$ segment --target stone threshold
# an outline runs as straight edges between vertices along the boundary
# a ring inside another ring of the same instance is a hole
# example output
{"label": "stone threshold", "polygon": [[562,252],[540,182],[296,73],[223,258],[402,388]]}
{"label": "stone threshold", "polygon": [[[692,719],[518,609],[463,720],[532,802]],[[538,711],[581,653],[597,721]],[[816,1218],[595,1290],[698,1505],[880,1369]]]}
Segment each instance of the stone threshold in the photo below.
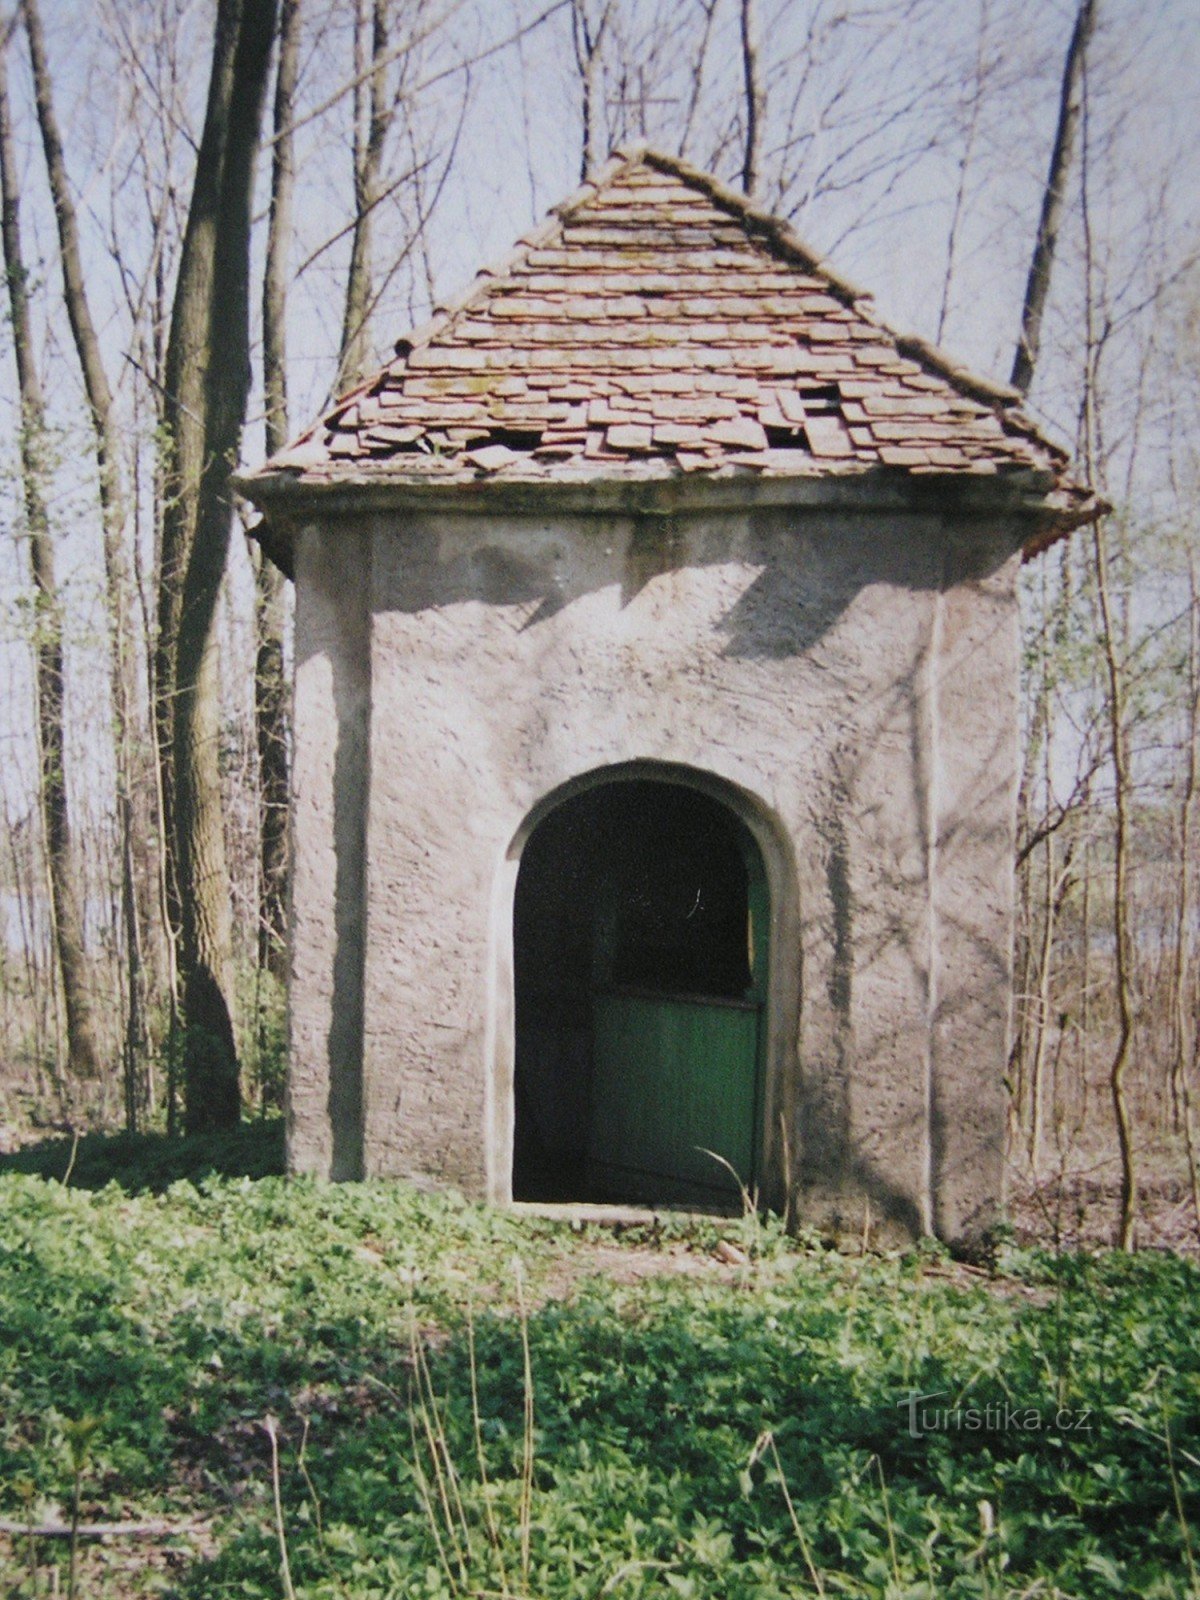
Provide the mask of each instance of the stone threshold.
{"label": "stone threshold", "polygon": [[578,1202],[512,1201],[506,1209],[520,1216],[534,1219],[566,1222],[576,1228],[593,1225],[614,1228],[655,1226],[666,1220],[674,1222],[710,1222],[714,1220],[736,1220],[743,1215],[741,1206],[701,1208],[669,1205],[643,1206]]}

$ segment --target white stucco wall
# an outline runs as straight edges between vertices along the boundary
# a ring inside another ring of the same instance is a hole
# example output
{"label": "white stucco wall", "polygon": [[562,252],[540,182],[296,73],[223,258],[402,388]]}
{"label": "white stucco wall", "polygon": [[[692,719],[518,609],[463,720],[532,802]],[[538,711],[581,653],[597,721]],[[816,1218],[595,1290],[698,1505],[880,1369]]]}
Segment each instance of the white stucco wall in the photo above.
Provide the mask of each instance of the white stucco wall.
{"label": "white stucco wall", "polygon": [[511,906],[519,853],[532,814],[560,789],[608,767],[700,774],[749,821],[765,850],[773,905],[771,1029],[764,1135],[766,1192],[779,1201],[786,1169],[797,1214],[836,1228],[861,1229],[865,1207],[902,1230],[968,1240],[990,1224],[1000,1195],[1008,1022],[1017,733],[1016,529],[948,526],[935,514],[818,511],[793,507],[659,517],[379,514],[298,531],[290,1161],[295,1169],[333,1175],[398,1174],[506,1199],[511,1161]]}

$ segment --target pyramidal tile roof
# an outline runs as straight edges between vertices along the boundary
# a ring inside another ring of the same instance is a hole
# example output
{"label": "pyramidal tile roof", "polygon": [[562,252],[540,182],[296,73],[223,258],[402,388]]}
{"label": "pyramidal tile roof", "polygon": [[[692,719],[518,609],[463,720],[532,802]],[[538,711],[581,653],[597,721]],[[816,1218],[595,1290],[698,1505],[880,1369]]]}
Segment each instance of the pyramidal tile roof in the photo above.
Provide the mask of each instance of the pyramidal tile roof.
{"label": "pyramidal tile roof", "polygon": [[909,475],[1022,475],[1044,506],[1050,537],[1097,514],[1092,492],[1068,476],[1068,456],[1021,413],[1017,391],[972,376],[925,342],[891,332],[876,316],[869,297],[832,271],[780,221],[761,212],[716,179],[674,158],[639,148],[620,152],[498,266],[481,271],[468,293],[396,345],[395,359],[338,402],[307,432],[243,482],[248,493],[265,502],[276,485],[577,481],[600,478],[844,476],[884,471]]}

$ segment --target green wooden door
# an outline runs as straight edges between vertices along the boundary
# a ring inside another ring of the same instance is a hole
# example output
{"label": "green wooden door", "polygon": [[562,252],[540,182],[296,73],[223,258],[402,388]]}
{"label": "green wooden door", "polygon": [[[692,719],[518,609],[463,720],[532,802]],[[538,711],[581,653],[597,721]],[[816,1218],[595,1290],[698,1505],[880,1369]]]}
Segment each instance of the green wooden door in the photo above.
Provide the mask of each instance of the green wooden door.
{"label": "green wooden door", "polygon": [[746,1185],[753,1181],[756,1121],[756,1085],[760,1007],[758,1002],[609,992],[595,997],[595,1066],[588,1157],[596,1188],[647,1199],[684,1200],[738,1193],[732,1170]]}
{"label": "green wooden door", "polygon": [[[725,916],[725,941],[742,939],[742,978],[736,982],[737,993],[693,993],[619,981],[622,962],[620,885],[601,909],[593,1011],[593,1068],[587,1154],[589,1187],[595,1192],[631,1199],[701,1203],[738,1197],[739,1183],[753,1189],[757,1175],[767,967],[768,898],[761,857],[749,834],[730,817],[731,845],[746,867],[738,893],[740,934],[732,933]],[[674,931],[656,923],[658,938],[670,942]],[[625,945],[638,944],[637,917]]]}

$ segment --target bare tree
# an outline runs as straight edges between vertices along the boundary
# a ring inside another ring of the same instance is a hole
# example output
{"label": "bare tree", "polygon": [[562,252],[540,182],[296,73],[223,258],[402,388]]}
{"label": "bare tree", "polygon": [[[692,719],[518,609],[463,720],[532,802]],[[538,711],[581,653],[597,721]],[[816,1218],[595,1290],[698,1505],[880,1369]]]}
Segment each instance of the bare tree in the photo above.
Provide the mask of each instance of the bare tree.
{"label": "bare tree", "polygon": [[[1134,1038],[1133,951],[1129,878],[1132,784],[1128,739],[1126,678],[1111,587],[1109,552],[1105,519],[1097,519],[1092,529],[1092,565],[1100,624],[1100,645],[1106,689],[1107,752],[1112,772],[1114,820],[1112,875],[1112,920],[1117,1036],[1109,1069],[1109,1090],[1116,1127],[1121,1176],[1116,1244],[1125,1251],[1134,1249],[1139,1197],[1139,1179],[1126,1081]],[[1078,85],[1084,129],[1080,191],[1084,250],[1085,312],[1084,380],[1081,410],[1081,439],[1084,464],[1092,481],[1104,483],[1106,464],[1102,447],[1098,389],[1101,362],[1113,328],[1112,315],[1100,315],[1090,204],[1090,153],[1087,120],[1087,40],[1090,22],[1076,64],[1072,64],[1079,19],[1063,80],[1074,71]],[[1082,0],[1080,15],[1094,9],[1094,0]],[[1057,174],[1061,186],[1066,175]]]}
{"label": "bare tree", "polygon": [[761,129],[764,110],[764,92],[760,75],[757,18],[754,0],[740,0],[739,20],[743,82],[743,99],[745,123],[744,149],[741,176],[743,192],[752,197],[758,189]]}
{"label": "bare tree", "polygon": [[56,115],[41,19],[36,0],[22,0],[21,7],[30,49],[36,107],[59,238],[64,301],[83,378],[95,442],[108,616],[121,890],[120,897],[127,969],[124,1083],[127,1125],[135,1129],[146,1094],[141,1077],[145,1038],[145,989],[142,956],[142,930],[135,869],[135,832],[145,833],[147,817],[134,818],[134,750],[143,746],[130,660],[130,584],[125,549],[126,512],[121,470],[118,418],[90,305],[80,243],[79,229]]}
{"label": "bare tree", "polygon": [[352,386],[365,371],[370,358],[369,323],[372,300],[372,233],[384,148],[394,109],[387,101],[387,73],[390,0],[371,0],[369,65],[364,0],[357,0],[355,20],[355,82],[353,92],[353,167],[355,208],[350,263],[346,287],[341,345],[335,389],[339,394]]}
{"label": "bare tree", "polygon": [[687,157],[698,108],[704,88],[705,73],[713,29],[713,24],[719,0],[699,0],[703,20],[699,40],[690,64],[688,89],[684,100],[685,110],[678,136],[677,150],[681,157]]}
{"label": "bare tree", "polygon": [[1097,0],[1080,0],[1064,64],[1057,125],[1044,192],[1037,234],[1023,301],[1020,329],[1010,382],[1023,394],[1028,394],[1039,354],[1043,315],[1049,291],[1060,224],[1076,138],[1087,49],[1095,27],[1098,8]]}
{"label": "bare tree", "polygon": [[979,0],[979,15],[975,64],[972,80],[968,87],[966,122],[947,242],[946,262],[934,341],[940,345],[945,332],[956,265],[960,233],[965,213],[968,177],[974,152],[985,91],[989,21],[989,0]]}
{"label": "bare tree", "polygon": [[[286,954],[287,807],[288,803],[287,698],[283,655],[284,579],[272,562],[259,559],[256,572],[258,637],[255,682],[257,740],[259,764],[260,884],[258,966],[281,982],[285,975]],[[288,437],[286,312],[295,171],[293,121],[299,59],[301,0],[283,0],[279,25],[279,49],[274,102],[271,195],[263,292],[263,375],[265,399],[266,450],[269,456],[285,446]]]}
{"label": "bare tree", "polygon": [[1108,549],[1102,520],[1093,527],[1093,559],[1102,626],[1101,641],[1108,689],[1108,717],[1115,818],[1113,869],[1113,926],[1118,1034],[1110,1069],[1110,1089],[1121,1162],[1121,1189],[1117,1241],[1120,1248],[1130,1250],[1134,1245],[1138,1197],[1138,1183],[1126,1084],[1133,1030],[1132,971],[1128,872],[1130,823],[1129,814],[1130,774],[1127,741],[1124,684],[1120,665],[1110,583]]}
{"label": "bare tree", "polygon": [[35,691],[39,763],[39,797],[48,871],[54,937],[65,1012],[69,1066],[77,1077],[96,1077],[100,1067],[92,1005],[88,990],[83,922],[73,858],[64,737],[64,663],[62,606],[55,579],[54,554],[44,484],[47,470],[45,408],[33,350],[27,274],[22,245],[20,219],[21,201],[9,106],[5,52],[0,53],[0,222],[21,407],[20,450],[26,524],[35,597],[34,619]]}
{"label": "bare tree", "polygon": [[600,110],[599,99],[604,40],[614,10],[614,0],[606,0],[594,18],[589,11],[588,0],[572,0],[571,10],[572,42],[580,86],[581,144],[580,176],[583,181],[595,170],[603,156],[598,142]]}
{"label": "bare tree", "polygon": [[207,105],[175,292],[166,357],[166,491],[162,582],[182,574],[174,652],[174,707],[172,749],[175,835],[183,936],[185,1125],[189,1131],[236,1123],[241,1109],[233,1019],[230,891],[223,830],[219,753],[220,717],[215,619],[229,545],[232,509],[230,479],[236,461],[249,387],[249,260],[254,162],[276,19],[275,0],[219,0]]}
{"label": "bare tree", "polygon": [[1171,1090],[1177,1121],[1182,1122],[1186,1143],[1195,1226],[1200,1230],[1200,1168],[1198,1164],[1189,1071],[1200,1052],[1200,1014],[1190,1014],[1200,1003],[1200,992],[1188,997],[1189,974],[1193,972],[1193,941],[1195,864],[1193,860],[1194,813],[1200,774],[1200,580],[1195,549],[1188,551],[1189,628],[1186,661],[1186,708],[1184,730],[1184,768],[1178,814],[1178,883],[1171,982]]}
{"label": "bare tree", "polygon": [[[123,373],[131,402],[120,423],[129,444],[126,496],[132,635],[127,648],[131,674],[140,680],[131,733],[137,873],[148,994],[147,1023],[152,1036],[160,1016],[165,1021],[167,1126],[176,1132],[180,1022],[179,955],[181,920],[174,847],[172,762],[173,654],[178,622],[179,576],[162,583],[164,493],[165,356],[172,284],[185,220],[188,180],[198,138],[190,123],[190,74],[205,64],[187,22],[188,0],[163,0],[154,8],[128,8],[117,0],[100,0],[100,13],[111,51],[122,69],[114,81],[119,92],[114,109],[124,134],[105,159],[113,178],[106,221],[107,247],[128,319]],[[153,1037],[144,1075],[148,1102],[154,1099]],[[89,278],[97,296],[103,291],[104,275],[93,257]],[[100,212],[93,199],[88,208],[94,217]]]}

